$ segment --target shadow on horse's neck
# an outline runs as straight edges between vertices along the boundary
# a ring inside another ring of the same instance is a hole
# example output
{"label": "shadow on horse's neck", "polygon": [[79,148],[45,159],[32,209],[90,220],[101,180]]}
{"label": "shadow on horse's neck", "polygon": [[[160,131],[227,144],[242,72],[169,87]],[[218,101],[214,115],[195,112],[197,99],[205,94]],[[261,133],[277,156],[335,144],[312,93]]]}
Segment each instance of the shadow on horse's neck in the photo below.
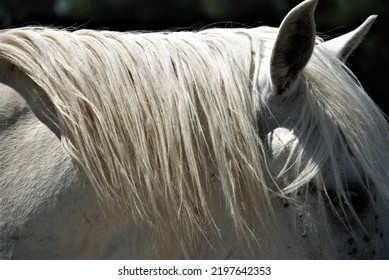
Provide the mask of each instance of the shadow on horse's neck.
{"label": "shadow on horse's neck", "polygon": [[4,84],[12,88],[17,92],[21,94],[37,118],[41,121],[60,139],[60,132],[59,128],[58,119],[54,107],[52,103],[49,99],[46,93],[33,82],[28,76],[15,66],[3,61],[0,61],[0,83]]}

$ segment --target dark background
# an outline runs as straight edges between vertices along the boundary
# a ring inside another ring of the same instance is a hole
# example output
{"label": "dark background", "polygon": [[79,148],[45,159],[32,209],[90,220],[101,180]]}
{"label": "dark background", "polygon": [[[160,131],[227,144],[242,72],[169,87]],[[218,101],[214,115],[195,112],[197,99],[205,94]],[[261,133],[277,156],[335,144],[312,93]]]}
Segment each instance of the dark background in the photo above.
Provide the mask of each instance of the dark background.
{"label": "dark background", "polygon": [[[69,27],[117,30],[117,31],[182,29],[193,30],[201,29],[209,26],[216,27],[255,27],[261,25],[278,26],[287,12],[301,1],[296,0],[131,0],[0,0],[0,28],[16,27],[30,25],[48,25],[58,27]],[[316,12],[317,29],[322,34],[332,37],[343,34],[355,28],[365,20],[370,14],[378,14],[379,16],[367,38],[357,51],[349,58],[348,64],[360,80],[369,94],[386,114],[389,115],[388,95],[386,88],[389,81],[389,45],[387,41],[389,26],[389,5],[387,0],[320,0]]]}

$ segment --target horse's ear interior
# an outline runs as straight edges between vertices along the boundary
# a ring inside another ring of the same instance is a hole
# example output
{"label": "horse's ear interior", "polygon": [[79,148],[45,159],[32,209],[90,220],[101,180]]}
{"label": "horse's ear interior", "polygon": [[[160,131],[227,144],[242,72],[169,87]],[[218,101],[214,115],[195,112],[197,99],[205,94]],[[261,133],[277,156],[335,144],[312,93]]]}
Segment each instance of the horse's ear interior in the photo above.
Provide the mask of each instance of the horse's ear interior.
{"label": "horse's ear interior", "polygon": [[377,16],[376,15],[372,15],[365,20],[363,24],[356,29],[348,33],[323,43],[323,46],[330,51],[341,60],[345,62],[349,56],[359,45],[363,39],[370,29],[375,20]]}
{"label": "horse's ear interior", "polygon": [[278,94],[282,94],[291,86],[308,62],[312,54],[315,43],[316,33],[316,28],[314,18],[314,12],[317,5],[317,0],[306,0],[291,10],[282,22],[280,26],[276,41],[272,52],[270,70],[272,81]]}

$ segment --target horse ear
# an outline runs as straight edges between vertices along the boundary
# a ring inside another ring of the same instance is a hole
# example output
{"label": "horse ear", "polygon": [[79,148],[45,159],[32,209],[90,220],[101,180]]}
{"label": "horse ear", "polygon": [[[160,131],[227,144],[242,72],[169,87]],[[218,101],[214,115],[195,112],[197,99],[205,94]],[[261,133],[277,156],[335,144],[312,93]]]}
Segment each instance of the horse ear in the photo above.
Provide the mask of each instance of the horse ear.
{"label": "horse ear", "polygon": [[270,65],[270,72],[272,81],[278,94],[281,94],[291,86],[308,62],[313,52],[316,35],[316,28],[314,18],[314,13],[318,0],[306,0],[290,11],[281,24],[272,53]]}
{"label": "horse ear", "polygon": [[349,56],[359,45],[363,39],[370,29],[372,25],[376,19],[377,15],[372,15],[365,20],[363,24],[356,29],[348,33],[323,43],[323,46],[330,51],[335,55],[341,60],[345,62]]}

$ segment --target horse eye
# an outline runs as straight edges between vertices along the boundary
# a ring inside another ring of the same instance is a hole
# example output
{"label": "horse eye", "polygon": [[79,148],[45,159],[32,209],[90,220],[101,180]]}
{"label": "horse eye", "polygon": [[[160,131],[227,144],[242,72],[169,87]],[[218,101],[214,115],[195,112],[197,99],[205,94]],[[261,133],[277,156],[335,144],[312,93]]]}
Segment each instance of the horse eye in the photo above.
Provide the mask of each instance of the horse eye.
{"label": "horse eye", "polygon": [[332,208],[339,214],[341,213],[345,214],[344,212],[352,208],[357,214],[361,214],[366,211],[369,207],[371,203],[371,197],[366,189],[358,183],[347,184],[346,196],[342,195],[335,190],[327,190],[324,196],[325,201],[331,204]]}
{"label": "horse eye", "polygon": [[348,190],[349,202],[354,210],[358,213],[362,213],[368,209],[370,205],[371,201],[371,197],[367,191],[364,187],[358,184],[352,184],[348,186]]}

